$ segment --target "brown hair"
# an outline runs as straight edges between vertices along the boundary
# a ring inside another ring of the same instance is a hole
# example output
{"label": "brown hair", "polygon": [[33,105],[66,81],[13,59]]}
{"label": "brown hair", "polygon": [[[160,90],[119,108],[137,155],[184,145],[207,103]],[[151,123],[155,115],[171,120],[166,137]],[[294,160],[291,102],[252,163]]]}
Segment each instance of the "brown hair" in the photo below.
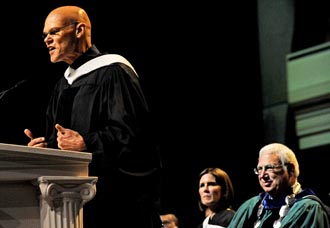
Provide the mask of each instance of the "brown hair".
{"label": "brown hair", "polygon": [[[202,171],[199,175],[199,179],[197,180],[200,180],[202,176],[206,174],[210,174],[214,176],[216,180],[216,183],[220,185],[221,187],[221,197],[219,201],[217,202],[217,206],[218,210],[223,209],[232,208],[232,206],[234,199],[234,191],[232,183],[230,178],[228,174],[223,170],[219,168],[215,167],[211,168],[207,168]],[[198,204],[199,208],[202,212],[203,211],[205,210],[206,206],[202,204],[201,200],[199,197]]]}

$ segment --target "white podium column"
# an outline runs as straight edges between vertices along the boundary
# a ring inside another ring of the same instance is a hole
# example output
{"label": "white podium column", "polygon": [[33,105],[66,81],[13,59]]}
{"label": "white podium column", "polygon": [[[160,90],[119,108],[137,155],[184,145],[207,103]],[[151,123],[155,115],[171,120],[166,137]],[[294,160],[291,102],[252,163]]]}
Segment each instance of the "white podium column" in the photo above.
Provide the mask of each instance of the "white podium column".
{"label": "white podium column", "polygon": [[0,228],[82,228],[82,208],[84,204],[93,198],[96,192],[96,185],[97,177],[88,177],[88,167],[92,159],[92,154],[88,152],[82,152],[70,151],[47,148],[38,148],[19,145],[7,144],[0,143]]}
{"label": "white podium column", "polygon": [[38,178],[39,187],[41,192],[40,197],[40,224],[41,228],[83,228],[83,208],[84,204],[93,199],[96,193],[96,187],[97,177],[90,177],[46,176],[42,176]]}

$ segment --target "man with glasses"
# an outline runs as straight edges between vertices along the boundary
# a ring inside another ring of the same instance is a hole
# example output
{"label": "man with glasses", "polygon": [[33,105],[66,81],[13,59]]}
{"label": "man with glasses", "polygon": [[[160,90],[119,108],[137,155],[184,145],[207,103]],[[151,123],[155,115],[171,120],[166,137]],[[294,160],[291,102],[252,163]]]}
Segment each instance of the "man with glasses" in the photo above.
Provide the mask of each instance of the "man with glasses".
{"label": "man with glasses", "polygon": [[44,137],[34,137],[29,128],[23,131],[31,139],[27,146],[36,147],[46,147],[83,152],[89,152],[94,155],[89,167],[89,175],[99,177],[96,184],[97,192],[95,198],[84,206],[84,228],[114,227],[127,228],[137,227],[144,228],[157,228],[161,226],[158,210],[160,187],[160,161],[153,133],[149,109],[140,84],[139,78],[132,65],[121,55],[101,53],[91,41],[91,23],[85,10],[76,6],[62,6],[51,11],[46,18],[42,36],[52,63],[64,62],[69,65],[63,75],[56,84],[49,103],[46,115],[46,131]]}
{"label": "man with glasses", "polygon": [[162,228],[179,228],[179,223],[178,219],[176,215],[172,213],[167,213],[169,214],[161,214],[160,217],[162,224]]}
{"label": "man with glasses", "polygon": [[263,190],[259,195],[253,197],[246,201],[239,207],[228,228],[245,228],[249,227],[258,228],[267,228],[271,227],[276,228],[284,227],[315,228],[330,228],[330,223],[327,208],[311,189],[303,188],[298,181],[298,177],[300,173],[298,161],[293,151],[283,144],[277,143],[272,143],[261,148],[259,155],[258,164],[254,171],[257,176],[260,185]]}

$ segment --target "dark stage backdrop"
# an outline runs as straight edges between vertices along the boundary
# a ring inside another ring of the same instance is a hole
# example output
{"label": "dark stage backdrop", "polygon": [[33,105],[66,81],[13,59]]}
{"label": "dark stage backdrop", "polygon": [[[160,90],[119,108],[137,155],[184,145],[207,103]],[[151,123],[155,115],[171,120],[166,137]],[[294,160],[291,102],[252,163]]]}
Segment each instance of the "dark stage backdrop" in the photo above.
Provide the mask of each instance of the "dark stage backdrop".
{"label": "dark stage backdrop", "polygon": [[237,204],[260,191],[252,171],[257,162],[257,150],[261,147],[262,129],[260,84],[257,32],[256,1],[243,1],[239,6],[234,3],[193,3],[179,4],[175,2],[167,2],[148,3],[121,1],[54,1],[26,2],[19,3],[8,0],[6,9],[10,9],[10,17],[2,15],[2,36],[4,59],[2,63],[3,74],[0,80],[0,90],[6,90],[22,79],[28,81],[0,100],[0,142],[20,144],[28,143],[23,131],[27,127],[35,131],[37,135],[42,134],[43,116],[51,89],[57,79],[62,76],[66,66],[62,64],[51,64],[45,46],[41,37],[44,20],[50,10],[57,6],[69,4],[82,6],[90,16],[92,23],[93,41],[101,50],[124,55],[133,64],[140,75],[154,117],[157,136],[163,160],[163,194],[162,201],[163,209],[175,212],[181,221],[181,228],[191,228],[196,226],[201,216],[197,210],[198,174],[204,167],[217,166],[224,169],[231,175],[236,190]]}

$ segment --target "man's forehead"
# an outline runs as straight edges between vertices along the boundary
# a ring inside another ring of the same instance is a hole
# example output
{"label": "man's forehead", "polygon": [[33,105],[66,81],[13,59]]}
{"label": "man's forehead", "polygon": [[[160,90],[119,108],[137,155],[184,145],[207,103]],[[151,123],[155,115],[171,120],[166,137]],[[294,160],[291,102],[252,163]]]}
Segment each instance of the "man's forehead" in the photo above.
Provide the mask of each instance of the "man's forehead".
{"label": "man's forehead", "polygon": [[48,31],[49,29],[57,27],[61,27],[65,25],[66,23],[66,21],[64,17],[60,15],[56,14],[51,14],[53,15],[49,15],[46,19],[44,25],[44,30]]}
{"label": "man's forehead", "polygon": [[259,162],[264,161],[278,161],[279,159],[278,155],[273,153],[262,153],[259,158]]}

